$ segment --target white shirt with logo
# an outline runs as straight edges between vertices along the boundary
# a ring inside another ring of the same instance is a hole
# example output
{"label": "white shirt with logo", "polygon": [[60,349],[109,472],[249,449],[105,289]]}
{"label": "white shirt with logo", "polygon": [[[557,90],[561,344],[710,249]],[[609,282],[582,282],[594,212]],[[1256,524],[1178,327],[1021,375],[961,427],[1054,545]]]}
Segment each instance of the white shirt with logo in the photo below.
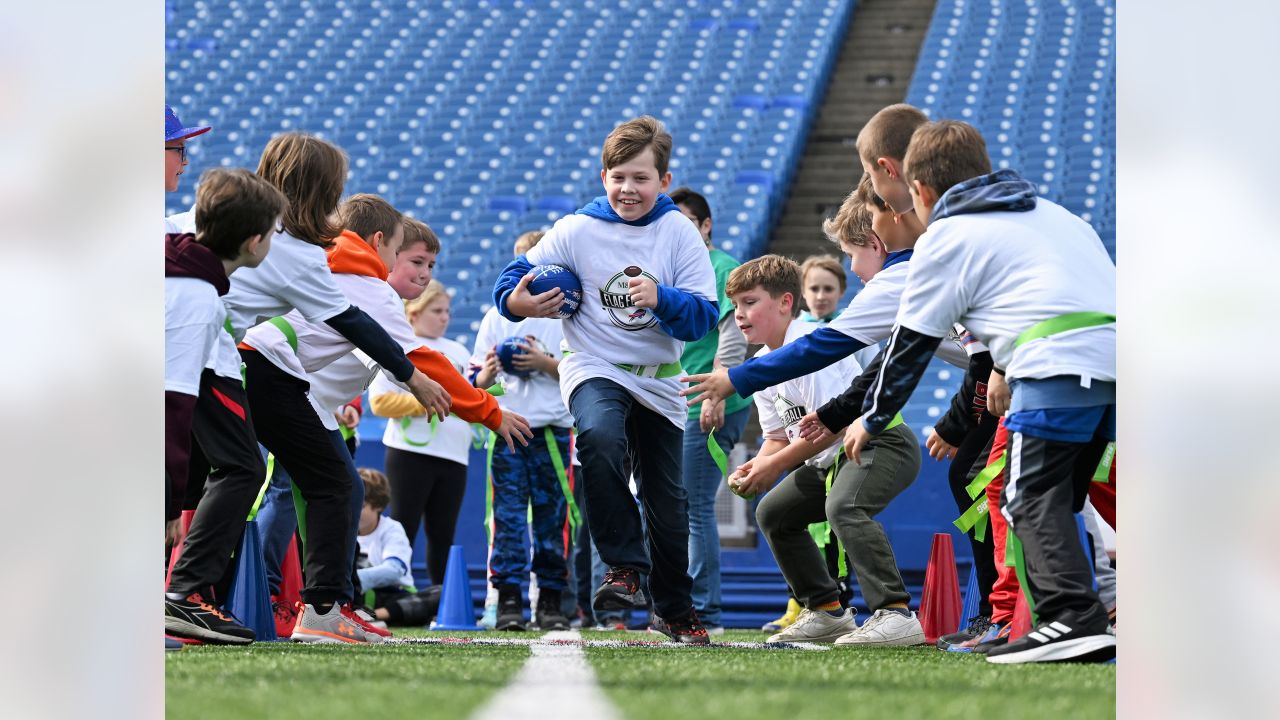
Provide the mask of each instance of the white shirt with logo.
{"label": "white shirt with logo", "polygon": [[[818,371],[756,392],[753,397],[758,412],[761,429],[766,439],[785,440],[789,443],[800,442],[798,424],[801,418],[847,390],[853,381],[863,371],[856,359],[851,355]],[[819,324],[793,319],[787,329],[784,345],[821,327]],[[821,470],[831,466],[842,446],[838,443],[805,462]],[[759,357],[768,353],[769,349],[765,347],[755,354]]]}
{"label": "white shirt with logo", "polygon": [[533,264],[559,264],[574,272],[583,286],[583,300],[577,313],[562,322],[566,343],[574,352],[560,364],[560,391],[566,407],[575,388],[587,379],[604,378],[622,385],[643,405],[667,418],[683,429],[687,415],[685,400],[677,394],[682,388],[677,376],[662,379],[641,377],[618,368],[615,364],[654,365],[679,361],[684,344],[661,329],[651,310],[631,306],[626,285],[631,277],[647,276],[661,284],[690,292],[715,303],[718,299],[714,272],[703,240],[692,223],[679,212],[668,212],[650,224],[642,227],[609,222],[583,215],[571,215],[561,218],[526,257]]}
{"label": "white shirt with logo", "polygon": [[[550,426],[565,428],[572,427],[573,419],[560,395],[560,384],[557,378],[541,372],[533,372],[526,378],[500,371],[499,378],[504,394],[498,397],[499,405],[525,417],[531,428]],[[546,351],[560,357],[563,338],[563,321],[549,318],[530,318],[515,322],[506,319],[494,308],[490,308],[481,322],[470,361],[471,368],[482,367],[487,353],[508,337],[532,335]]]}
{"label": "white shirt with logo", "polygon": [[[383,438],[383,446],[445,459],[464,465],[468,464],[472,436],[470,424],[452,414],[441,420],[437,420],[433,430],[432,422],[423,416],[388,419]],[[445,355],[459,372],[465,376],[471,355],[467,349],[455,341],[443,338],[419,338],[422,344]],[[389,392],[405,392],[400,385],[392,380],[384,373],[379,373],[370,387],[371,396]]]}

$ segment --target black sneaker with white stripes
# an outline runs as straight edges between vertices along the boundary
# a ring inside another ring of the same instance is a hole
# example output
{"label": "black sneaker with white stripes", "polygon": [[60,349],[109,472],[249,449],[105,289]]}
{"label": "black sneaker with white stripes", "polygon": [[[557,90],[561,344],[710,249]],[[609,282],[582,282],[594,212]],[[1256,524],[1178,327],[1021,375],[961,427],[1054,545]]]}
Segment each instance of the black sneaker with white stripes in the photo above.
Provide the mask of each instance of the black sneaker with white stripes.
{"label": "black sneaker with white stripes", "polygon": [[1116,657],[1116,637],[1107,631],[1108,625],[1106,612],[1094,613],[1083,617],[1072,611],[1065,611],[1055,620],[1040,623],[1029,634],[1001,646],[991,648],[987,653],[988,662],[1002,664],[1016,664],[1038,662],[1104,662]]}
{"label": "black sneaker with white stripes", "polygon": [[210,643],[235,644],[248,644],[253,642],[256,636],[253,630],[244,626],[228,615],[218,607],[206,601],[200,593],[196,592],[183,599],[176,600],[165,597],[165,632],[180,638],[194,638]]}

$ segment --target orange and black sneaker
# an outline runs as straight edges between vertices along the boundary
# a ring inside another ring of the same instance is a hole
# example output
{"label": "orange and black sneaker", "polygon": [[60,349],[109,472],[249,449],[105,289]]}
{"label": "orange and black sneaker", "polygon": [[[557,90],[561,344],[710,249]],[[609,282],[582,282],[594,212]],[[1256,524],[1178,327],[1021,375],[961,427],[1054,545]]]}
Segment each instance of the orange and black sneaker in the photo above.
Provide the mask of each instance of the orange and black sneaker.
{"label": "orange and black sneaker", "polygon": [[710,644],[709,635],[702,623],[698,618],[695,610],[691,607],[687,612],[669,620],[664,619],[655,613],[652,618],[650,629],[663,634],[680,644],[703,645]]}
{"label": "orange and black sneaker", "polygon": [[594,594],[592,605],[594,611],[623,610],[647,607],[647,602],[644,593],[640,586],[640,576],[638,570],[628,567],[611,568],[605,574],[601,585]]}
{"label": "orange and black sneaker", "polygon": [[297,617],[297,610],[295,604],[273,596],[272,601],[273,615],[277,638],[286,639],[290,636],[295,626]]}
{"label": "orange and black sneaker", "polygon": [[206,601],[198,591],[178,601],[165,596],[165,633],[181,638],[193,638],[209,643],[232,644],[242,645],[252,643],[256,638],[255,633],[250,629],[237,622],[218,607]]}

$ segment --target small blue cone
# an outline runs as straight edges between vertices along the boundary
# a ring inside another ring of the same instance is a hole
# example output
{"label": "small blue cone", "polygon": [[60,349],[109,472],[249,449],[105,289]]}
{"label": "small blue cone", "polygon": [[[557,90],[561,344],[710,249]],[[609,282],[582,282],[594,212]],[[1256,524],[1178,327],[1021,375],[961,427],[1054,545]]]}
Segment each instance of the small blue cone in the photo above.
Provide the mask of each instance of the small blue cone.
{"label": "small blue cone", "polygon": [[450,549],[437,617],[429,626],[429,630],[460,631],[480,631],[486,629],[476,624],[476,616],[471,596],[462,545],[453,545]]}
{"label": "small blue cone", "polygon": [[248,522],[236,560],[236,570],[225,609],[244,625],[254,631],[257,642],[277,641],[274,621],[260,540],[257,530],[257,523]]}
{"label": "small blue cone", "polygon": [[969,619],[977,616],[981,598],[978,589],[978,581],[976,563],[971,569],[964,593],[964,600],[961,615],[960,627],[957,628],[957,632],[965,630],[968,626]]}

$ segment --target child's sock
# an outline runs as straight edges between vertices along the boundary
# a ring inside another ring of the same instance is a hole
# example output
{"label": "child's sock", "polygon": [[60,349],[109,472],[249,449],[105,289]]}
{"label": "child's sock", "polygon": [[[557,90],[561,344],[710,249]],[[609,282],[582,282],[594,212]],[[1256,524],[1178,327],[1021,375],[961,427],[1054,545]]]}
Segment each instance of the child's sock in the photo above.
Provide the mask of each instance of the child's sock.
{"label": "child's sock", "polygon": [[911,612],[905,604],[894,604],[896,605],[887,606],[881,609],[894,612],[908,618],[911,618]]}
{"label": "child's sock", "polygon": [[834,617],[841,617],[844,611],[839,602],[840,601],[834,601],[819,605],[812,609],[816,611],[824,611]]}

